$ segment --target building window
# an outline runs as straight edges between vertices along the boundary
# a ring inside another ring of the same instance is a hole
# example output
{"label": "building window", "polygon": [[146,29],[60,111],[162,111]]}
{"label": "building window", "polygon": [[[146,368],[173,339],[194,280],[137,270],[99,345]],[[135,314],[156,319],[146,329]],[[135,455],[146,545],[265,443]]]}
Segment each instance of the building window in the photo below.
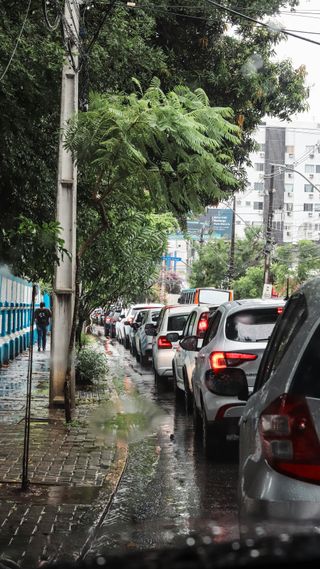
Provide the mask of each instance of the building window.
{"label": "building window", "polygon": [[241,223],[240,219],[239,221],[238,219],[236,222],[237,225],[240,225]]}
{"label": "building window", "polygon": [[[286,203],[285,206],[286,211],[293,211],[293,203]],[[310,204],[305,204],[308,205]]]}
{"label": "building window", "polygon": [[254,190],[259,192],[263,192],[264,190],[264,183],[262,182],[255,182],[254,185]]}
{"label": "building window", "polygon": [[246,207],[251,207],[251,202],[250,201],[246,201],[245,204]]}
{"label": "building window", "polygon": [[320,225],[319,224],[315,224],[314,226],[314,230],[317,231],[319,231],[320,229]]}
{"label": "building window", "polygon": [[305,173],[314,173],[315,169],[315,165],[311,164],[306,164],[305,167]]}
{"label": "building window", "polygon": [[320,212],[320,203],[316,203],[315,205],[314,203],[314,211],[316,212]]}
{"label": "building window", "polygon": [[259,143],[258,146],[258,150],[261,152],[265,152],[265,144],[263,143]]}
{"label": "building window", "polygon": [[313,204],[308,203],[304,203],[304,211],[307,212],[312,212],[313,210]]}
{"label": "building window", "polygon": [[314,189],[312,185],[310,184],[305,184],[304,187],[304,191],[308,193],[312,193]]}
{"label": "building window", "polygon": [[253,202],[253,209],[256,210],[263,210],[263,202]]}
{"label": "building window", "polygon": [[293,184],[285,184],[285,191],[289,192],[293,192],[293,186],[294,188]]}
{"label": "building window", "polygon": [[236,201],[236,205],[238,206],[241,206],[242,202],[241,199],[239,199]]}
{"label": "building window", "polygon": [[254,165],[256,171],[264,171],[264,163],[255,163],[255,167]]}
{"label": "building window", "polygon": [[320,173],[320,164],[318,165],[316,165],[316,173]]}
{"label": "building window", "polygon": [[286,153],[288,153],[290,157],[293,157],[294,155],[294,146],[290,145],[285,147],[287,148],[285,149]]}
{"label": "building window", "polygon": [[313,153],[314,151],[315,146],[313,145],[306,145],[306,152],[308,152]]}

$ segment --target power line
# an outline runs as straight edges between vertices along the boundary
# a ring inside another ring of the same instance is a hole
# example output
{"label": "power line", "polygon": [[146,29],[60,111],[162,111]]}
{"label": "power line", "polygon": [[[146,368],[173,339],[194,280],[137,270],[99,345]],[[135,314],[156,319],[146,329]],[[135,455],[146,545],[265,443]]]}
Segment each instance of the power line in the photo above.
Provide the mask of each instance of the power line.
{"label": "power line", "polygon": [[29,0],[26,13],[19,33],[16,43],[7,65],[2,74],[0,78],[0,82],[3,80],[10,67],[16,52],[19,43],[25,27],[28,17],[30,9],[31,4],[31,0]]}
{"label": "power line", "polygon": [[[213,0],[205,0],[209,3],[220,9],[238,17],[246,20],[261,26],[271,31],[276,31],[270,25],[261,21],[244,14],[235,10],[226,7]],[[297,35],[284,29],[279,29],[278,32],[307,42],[320,46],[320,42],[318,42],[309,38],[305,38]]]}

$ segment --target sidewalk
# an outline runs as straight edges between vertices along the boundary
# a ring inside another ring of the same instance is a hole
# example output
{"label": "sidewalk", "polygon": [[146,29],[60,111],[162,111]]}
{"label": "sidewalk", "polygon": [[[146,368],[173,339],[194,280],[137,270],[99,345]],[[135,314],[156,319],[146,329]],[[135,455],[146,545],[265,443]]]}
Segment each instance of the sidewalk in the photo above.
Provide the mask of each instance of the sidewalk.
{"label": "sidewalk", "polygon": [[[48,410],[49,366],[49,352],[34,351],[31,434],[30,439],[29,471],[30,489],[26,494],[20,491],[23,448],[25,395],[28,360],[28,353],[24,353],[8,366],[0,368],[0,555],[10,558],[25,567],[36,567],[43,558],[55,559],[79,555],[94,525],[110,501],[126,461],[126,448],[98,443],[88,428],[87,419],[99,404],[98,397],[93,393],[77,392],[78,403],[72,427],[66,427],[63,410]],[[112,386],[105,382],[102,398],[110,398]]]}

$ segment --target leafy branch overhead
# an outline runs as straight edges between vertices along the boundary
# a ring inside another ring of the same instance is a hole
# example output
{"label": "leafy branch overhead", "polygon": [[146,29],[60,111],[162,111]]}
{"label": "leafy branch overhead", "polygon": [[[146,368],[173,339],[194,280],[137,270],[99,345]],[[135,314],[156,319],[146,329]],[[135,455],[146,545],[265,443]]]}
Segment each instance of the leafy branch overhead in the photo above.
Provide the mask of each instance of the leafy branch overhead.
{"label": "leafy branch overhead", "polygon": [[204,91],[198,88],[194,93],[186,87],[178,87],[166,94],[161,89],[159,80],[154,78],[149,88],[143,93],[139,84],[135,81],[138,91],[130,95],[120,94],[92,95],[89,112],[81,115],[70,125],[67,135],[66,144],[81,165],[85,174],[85,180],[92,188],[91,199],[100,214],[112,193],[112,199],[124,199],[133,206],[138,207],[148,204],[159,212],[171,211],[176,217],[180,218],[192,212],[200,212],[204,205],[215,203],[224,195],[225,187],[230,192],[237,187],[237,181],[232,172],[233,149],[240,141],[240,129],[232,123],[232,109],[211,107]]}

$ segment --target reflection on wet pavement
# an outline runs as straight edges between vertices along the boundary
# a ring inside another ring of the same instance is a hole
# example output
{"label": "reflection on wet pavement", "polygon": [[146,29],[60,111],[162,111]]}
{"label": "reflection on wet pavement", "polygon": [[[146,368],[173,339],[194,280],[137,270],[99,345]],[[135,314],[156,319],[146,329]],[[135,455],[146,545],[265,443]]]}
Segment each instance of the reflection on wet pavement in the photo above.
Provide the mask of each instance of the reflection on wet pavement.
{"label": "reflection on wet pavement", "polygon": [[180,542],[197,533],[208,542],[215,541],[227,541],[238,537],[237,509],[236,502],[237,467],[237,448],[231,443],[227,452],[213,460],[208,460],[202,451],[201,443],[194,435],[192,416],[186,414],[183,406],[177,405],[170,380],[157,389],[154,382],[152,370],[141,368],[121,346],[115,345],[110,360],[111,371],[117,376],[126,378],[126,384],[130,380],[141,395],[156,402],[164,412],[166,416],[158,434],[150,432],[150,436],[139,442],[130,445],[129,458],[126,470],[109,512],[98,532],[90,552],[101,552],[107,549],[150,548]]}

